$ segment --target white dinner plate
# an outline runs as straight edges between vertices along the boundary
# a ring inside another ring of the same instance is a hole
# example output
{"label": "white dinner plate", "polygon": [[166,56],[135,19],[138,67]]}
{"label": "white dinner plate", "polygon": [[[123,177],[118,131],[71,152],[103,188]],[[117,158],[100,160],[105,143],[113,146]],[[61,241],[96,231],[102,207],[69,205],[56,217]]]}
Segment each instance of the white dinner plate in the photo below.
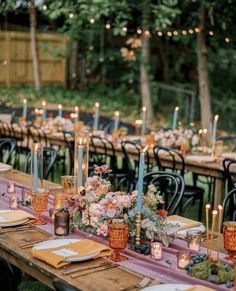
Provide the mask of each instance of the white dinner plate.
{"label": "white dinner plate", "polygon": [[[7,222],[2,222],[0,223],[0,227],[8,227],[17,226],[25,223],[30,219],[28,218],[20,221],[14,222],[9,222],[5,221]],[[1,213],[5,213],[10,212],[15,210],[0,210],[0,215],[1,217]]]}
{"label": "white dinner plate", "polygon": [[11,170],[12,168],[12,166],[7,164],[1,163],[0,164],[0,173],[6,172]]}
{"label": "white dinner plate", "polygon": [[[41,249],[50,249],[59,247],[64,246],[68,246],[72,243],[74,243],[82,240],[80,239],[58,239],[54,240],[48,240],[35,245],[33,248],[34,249],[40,250]],[[95,257],[100,253],[98,251],[87,256],[81,257],[72,257],[65,259],[65,261],[70,262],[79,262],[89,260]]]}
{"label": "white dinner plate", "polygon": [[188,288],[192,287],[192,285],[182,284],[159,284],[161,285],[156,285],[144,288],[145,289],[140,289],[143,291],[183,291],[187,289]]}
{"label": "white dinner plate", "polygon": [[205,227],[202,223],[201,225],[193,228],[185,229],[187,230],[178,231],[177,233],[178,235],[186,237],[187,236],[187,232],[188,230],[201,231],[203,234],[205,231]]}

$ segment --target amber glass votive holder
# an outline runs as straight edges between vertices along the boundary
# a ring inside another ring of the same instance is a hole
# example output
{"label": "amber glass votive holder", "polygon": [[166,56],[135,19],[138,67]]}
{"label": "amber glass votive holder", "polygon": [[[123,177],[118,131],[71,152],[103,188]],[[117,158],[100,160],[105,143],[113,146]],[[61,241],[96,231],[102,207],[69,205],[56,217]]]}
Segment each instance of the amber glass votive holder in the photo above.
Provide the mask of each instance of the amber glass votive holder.
{"label": "amber glass votive holder", "polygon": [[202,236],[202,232],[198,231],[190,230],[188,231],[187,232],[187,243],[188,247],[192,250],[199,251],[200,249],[200,244]]}
{"label": "amber glass votive holder", "polygon": [[178,250],[177,257],[177,264],[178,268],[182,269],[186,269],[184,268],[190,263],[191,257],[191,253],[188,251],[180,250],[179,252]]}
{"label": "amber glass votive holder", "polygon": [[118,262],[127,260],[127,258],[121,255],[121,251],[125,249],[128,239],[128,225],[123,223],[111,223],[113,224],[109,225],[108,236],[109,245],[110,247],[113,251],[112,255],[108,258],[110,259],[113,261],[114,261]]}
{"label": "amber glass votive holder", "polygon": [[162,256],[162,243],[156,242],[152,242],[151,245],[151,258],[153,258],[155,260],[161,260]]}
{"label": "amber glass votive holder", "polygon": [[62,208],[64,208],[65,204],[65,194],[61,192],[56,192],[58,193],[54,193],[54,210],[58,210]]}
{"label": "amber glass votive holder", "polygon": [[224,245],[224,249],[228,252],[229,256],[229,259],[232,259],[236,254],[236,221],[229,221],[223,223],[223,233]]}
{"label": "amber glass votive holder", "polygon": [[36,220],[31,223],[38,225],[43,225],[48,223],[42,219],[42,214],[47,211],[48,206],[49,190],[43,189],[38,189],[38,191],[33,191],[32,194],[32,203],[31,201],[32,209],[35,211],[37,215],[37,220]]}

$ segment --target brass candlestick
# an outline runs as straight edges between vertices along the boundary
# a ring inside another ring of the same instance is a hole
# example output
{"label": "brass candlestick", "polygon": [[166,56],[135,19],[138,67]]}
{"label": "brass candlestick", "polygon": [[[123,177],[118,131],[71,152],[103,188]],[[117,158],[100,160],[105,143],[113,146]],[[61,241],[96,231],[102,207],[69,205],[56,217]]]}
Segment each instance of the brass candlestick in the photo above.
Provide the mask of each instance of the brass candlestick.
{"label": "brass candlestick", "polygon": [[136,226],[136,237],[135,242],[136,246],[139,246],[141,241],[141,212],[137,212],[136,214],[136,218],[135,222]]}

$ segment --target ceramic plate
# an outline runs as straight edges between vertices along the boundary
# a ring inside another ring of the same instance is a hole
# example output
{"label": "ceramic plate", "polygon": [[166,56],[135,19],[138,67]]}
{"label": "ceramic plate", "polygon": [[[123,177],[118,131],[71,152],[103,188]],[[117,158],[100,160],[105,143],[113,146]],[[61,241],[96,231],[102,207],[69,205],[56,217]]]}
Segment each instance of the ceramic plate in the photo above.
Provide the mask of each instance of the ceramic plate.
{"label": "ceramic plate", "polygon": [[[42,242],[34,246],[33,249],[38,249],[36,250],[44,249],[48,249],[55,248],[63,246],[68,246],[72,243],[74,243],[82,240],[78,239],[57,239],[55,240],[50,240]],[[65,261],[72,262],[79,262],[89,260],[95,257],[100,253],[98,252],[96,252],[87,256],[81,257],[72,257],[65,260]]]}
{"label": "ceramic plate", "polygon": [[188,288],[192,287],[192,285],[180,284],[159,284],[161,285],[156,285],[152,286],[142,289],[144,291],[183,291],[187,289]]}
{"label": "ceramic plate", "polygon": [[12,166],[7,164],[1,163],[0,164],[0,173],[6,172],[11,170],[12,168]]}
{"label": "ceramic plate", "polygon": [[201,231],[203,234],[205,231],[205,227],[203,224],[197,227],[186,229],[187,230],[178,231],[177,234],[182,236],[186,237],[187,233],[188,230],[192,230]]}
{"label": "ceramic plate", "polygon": [[[29,220],[28,218],[20,221],[14,222],[10,222],[12,223],[5,221],[6,222],[1,222],[0,225],[0,227],[8,227],[17,226],[25,223]],[[0,210],[0,216],[1,218],[1,213],[5,213],[10,212],[15,210]]]}

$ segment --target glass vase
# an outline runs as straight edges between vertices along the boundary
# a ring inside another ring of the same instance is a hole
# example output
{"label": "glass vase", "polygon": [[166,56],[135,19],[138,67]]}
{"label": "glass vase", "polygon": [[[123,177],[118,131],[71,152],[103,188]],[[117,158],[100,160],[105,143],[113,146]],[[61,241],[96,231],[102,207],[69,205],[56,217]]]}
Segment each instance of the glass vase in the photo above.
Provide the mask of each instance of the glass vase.
{"label": "glass vase", "polygon": [[31,153],[31,169],[32,183],[32,187],[33,191],[37,192],[39,189],[43,187],[43,151],[41,145],[38,143],[33,143]]}
{"label": "glass vase", "polygon": [[88,167],[89,157],[88,159],[89,153],[89,132],[85,131],[81,131],[83,132],[76,132],[75,135],[75,142],[74,163],[74,174],[76,178],[77,185],[76,186],[76,191],[78,194],[78,191],[79,187],[84,186],[86,181],[88,177]]}

